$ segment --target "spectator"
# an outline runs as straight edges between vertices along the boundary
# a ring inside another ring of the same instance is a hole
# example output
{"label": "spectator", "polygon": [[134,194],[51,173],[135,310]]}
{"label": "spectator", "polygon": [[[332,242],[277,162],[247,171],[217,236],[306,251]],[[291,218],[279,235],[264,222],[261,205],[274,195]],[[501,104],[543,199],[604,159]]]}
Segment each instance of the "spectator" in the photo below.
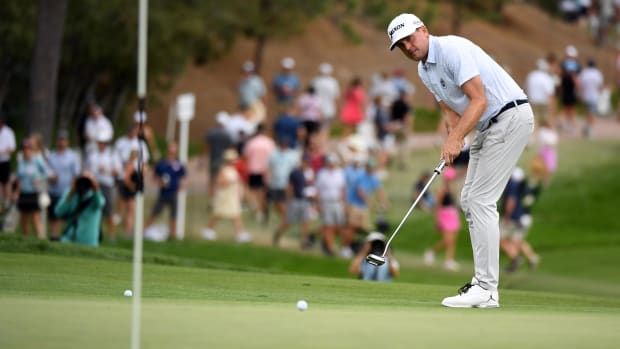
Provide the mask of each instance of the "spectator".
{"label": "spectator", "polygon": [[[435,197],[431,191],[427,190],[422,197],[417,206],[424,211],[430,211],[435,209],[436,201]],[[423,172],[417,182],[415,183],[413,200],[418,197],[430,179],[431,175],[429,172]]]}
{"label": "spectator", "polygon": [[540,147],[538,155],[542,160],[546,167],[545,183],[549,183],[552,175],[557,169],[558,164],[557,147],[559,138],[557,133],[548,122],[544,121],[538,131],[538,142]]}
{"label": "spectator", "polygon": [[303,94],[297,99],[298,116],[302,121],[306,131],[306,140],[311,136],[319,132],[323,118],[321,107],[321,99],[316,93],[314,86],[309,86]]}
{"label": "spectator", "polygon": [[344,170],[339,165],[339,159],[336,153],[331,153],[326,156],[326,167],[318,171],[315,184],[317,191],[318,201],[321,220],[323,241],[324,253],[331,256],[334,250],[334,240],[337,232],[343,232],[346,222],[345,202],[346,194],[346,182]]}
{"label": "spectator", "polygon": [[116,241],[116,225],[114,219],[113,211],[115,199],[115,191],[116,179],[122,171],[122,165],[118,156],[108,144],[112,139],[112,133],[108,132],[101,132],[97,134],[96,143],[97,148],[89,153],[87,158],[85,167],[89,173],[93,174],[105,199],[105,204],[103,210],[103,216],[107,226],[109,240],[112,242]]}
{"label": "spectator", "polygon": [[309,235],[309,222],[310,218],[309,214],[312,207],[312,202],[313,198],[309,189],[311,188],[310,184],[306,177],[306,172],[311,170],[309,157],[303,156],[300,164],[291,171],[288,180],[288,186],[286,192],[287,201],[286,218],[282,220],[279,226],[276,230],[273,237],[273,245],[278,246],[280,239],[292,224],[300,224],[301,246],[302,250],[312,247]]}
{"label": "spectator", "polygon": [[290,105],[294,100],[301,86],[299,78],[297,74],[293,70],[295,66],[295,60],[290,57],[285,57],[281,62],[281,70],[274,78],[272,82],[272,88],[276,98],[276,102],[280,105]]}
{"label": "spectator", "polygon": [[385,241],[385,235],[378,232],[372,232],[367,237],[363,248],[352,261],[349,268],[350,273],[357,276],[364,281],[374,281],[387,282],[398,276],[399,272],[399,264],[389,249],[386,255],[386,262],[380,266],[375,266],[367,262],[365,257],[369,254],[383,255],[386,244]]}
{"label": "spectator", "polygon": [[268,170],[270,156],[276,148],[275,142],[269,137],[264,134],[264,126],[260,123],[257,128],[257,133],[253,137],[249,139],[244,149],[243,155],[247,162],[249,176],[248,180],[249,190],[249,194],[248,198],[250,205],[256,211],[256,217],[258,221],[263,221],[265,216],[266,206],[266,174]]}
{"label": "spectator", "polygon": [[55,209],[61,197],[66,191],[72,187],[74,179],[80,174],[81,166],[79,155],[69,147],[68,131],[64,130],[57,131],[57,138],[56,149],[51,152],[48,161],[49,166],[56,176],[51,179],[51,184],[49,188],[50,202],[48,209],[48,215],[50,223],[51,233],[50,239],[57,242],[60,238],[60,217],[56,216]]}
{"label": "spectator", "polygon": [[267,178],[268,188],[268,200],[275,205],[276,210],[279,215],[282,223],[286,218],[286,190],[288,186],[289,178],[290,174],[295,167],[297,167],[300,160],[298,151],[293,150],[289,146],[290,141],[285,138],[278,140],[278,147],[270,155],[268,163],[268,174]]}
{"label": "spectator", "polygon": [[39,195],[44,182],[48,176],[48,172],[42,159],[34,155],[31,140],[27,138],[22,141],[22,158],[18,160],[16,175],[18,182],[18,188],[16,192],[18,196],[17,201],[18,209],[20,213],[20,223],[22,232],[25,236],[29,235],[31,222],[34,227],[36,234],[39,239],[46,239],[40,219],[40,214]]}
{"label": "spectator", "polygon": [[[135,128],[135,133],[139,140],[141,144],[147,145],[143,151],[143,157],[146,153],[146,158],[144,159],[144,163],[148,163],[149,159],[149,153],[152,152],[153,158],[156,160],[160,159],[161,154],[157,146],[155,138],[155,134],[152,128],[147,121],[147,115],[145,111],[135,111],[133,118],[133,125]],[[132,141],[135,147],[137,147],[137,142]]]}
{"label": "spectator", "polygon": [[68,222],[62,234],[61,241],[66,242],[72,242],[84,245],[98,247],[100,239],[100,227],[105,199],[95,178],[86,171],[82,175],[73,180],[71,187],[67,188],[55,207],[54,213],[57,217],[61,217]]}
{"label": "spectator", "polygon": [[529,73],[526,79],[525,87],[527,96],[537,121],[539,123],[543,120],[550,120],[549,113],[549,105],[553,102],[553,98],[555,91],[555,87],[553,79],[549,73],[549,66],[546,60],[542,59],[537,59],[536,64],[537,68],[533,71]]}
{"label": "spectator", "polygon": [[410,104],[407,100],[407,95],[405,92],[401,92],[391,106],[390,114],[391,114],[389,127],[395,139],[397,148],[398,168],[401,169],[405,169],[408,156],[408,151],[407,142],[411,136],[413,125],[413,110]]}
{"label": "spectator", "polygon": [[254,124],[259,124],[264,122],[266,117],[266,110],[264,102],[264,98],[266,93],[266,88],[263,79],[257,74],[254,63],[250,61],[246,61],[242,66],[243,75],[238,85],[239,105],[247,105],[249,108],[249,120]]}
{"label": "spectator", "polygon": [[583,136],[587,138],[591,137],[593,127],[595,119],[595,115],[598,115],[598,104],[600,95],[603,88],[604,80],[603,75],[599,69],[597,68],[594,60],[590,59],[587,63],[587,67],[582,70],[579,76],[580,86],[579,84],[581,98],[585,105],[586,109],[586,123],[583,129]]}
{"label": "spectator", "polygon": [[399,91],[396,85],[389,77],[388,72],[380,72],[382,73],[375,74],[372,79],[372,84],[370,88],[370,95],[374,99],[375,97],[379,97],[382,104],[390,106],[398,97]]}
{"label": "spectator", "polygon": [[407,79],[405,73],[405,69],[399,68],[394,71],[392,78],[391,77],[390,81],[396,89],[397,95],[404,94],[409,98],[415,94],[415,86]]}
{"label": "spectator", "polygon": [[136,123],[130,125],[125,135],[116,140],[114,146],[114,150],[119,157],[123,165],[129,161],[130,153],[135,151],[142,155],[142,162],[146,164],[149,160],[150,155],[149,152],[149,147],[145,140],[139,139],[138,135],[138,131],[139,125]]}
{"label": "spectator", "polygon": [[577,94],[579,83],[579,74],[581,67],[578,61],[577,62],[578,51],[574,46],[570,45],[566,47],[566,57],[561,65],[562,70],[560,90],[561,90],[561,95],[560,102],[562,107],[563,121],[562,125],[567,131],[572,133],[574,129],[575,123],[576,106],[578,102],[578,98]]}
{"label": "spectator", "polygon": [[293,106],[289,106],[282,111],[274,122],[273,127],[273,135],[276,140],[283,139],[287,139],[290,147],[294,149],[298,147],[299,141],[305,139],[305,129],[299,119],[295,117]]}
{"label": "spectator", "polygon": [[520,254],[523,253],[526,257],[531,269],[537,268],[540,262],[540,256],[534,252],[531,246],[526,240],[527,235],[532,223],[532,209],[542,190],[543,186],[543,179],[546,175],[546,168],[541,158],[537,157],[530,162],[530,178],[526,177],[524,172],[521,168],[516,168],[513,173],[504,193],[503,200],[503,206],[501,224],[501,233],[500,246],[510,260],[510,264],[507,268],[508,273],[517,271],[521,263]]}
{"label": "spectator", "polygon": [[161,213],[166,205],[169,209],[170,214],[169,225],[169,240],[176,238],[177,197],[178,192],[186,186],[186,170],[184,165],[177,159],[178,147],[176,143],[168,144],[166,157],[158,162],[155,167],[154,172],[155,177],[159,186],[159,194],[156,202],[152,209],[151,214],[147,222],[147,229],[152,226],[156,219]]}
{"label": "spectator", "polygon": [[237,241],[242,243],[251,241],[251,235],[245,231],[243,225],[241,217],[241,201],[243,193],[243,188],[238,174],[233,165],[234,161],[238,158],[237,152],[233,147],[224,152],[224,162],[219,171],[215,182],[216,186],[213,211],[206,228],[202,232],[203,238],[210,240],[215,240],[217,235],[214,229],[220,219],[227,219],[231,220],[234,226]]}
{"label": "spectator", "polygon": [[129,237],[133,234],[135,211],[135,197],[137,193],[139,181],[138,165],[139,153],[137,150],[132,150],[129,155],[127,162],[123,164],[123,168],[120,180],[118,186],[120,198],[119,203],[120,211],[120,216],[124,224],[123,232],[125,237]]}
{"label": "spectator", "polygon": [[348,210],[348,224],[343,237],[343,242],[341,250],[341,256],[345,258],[349,258],[353,257],[352,243],[358,231],[368,232],[370,228],[370,201],[371,195],[375,195],[379,202],[380,207],[383,211],[387,206],[386,198],[380,182],[375,173],[377,164],[375,158],[370,158],[367,163],[365,170],[359,174],[353,183],[352,190],[349,194],[348,201],[349,205]]}
{"label": "spectator", "polygon": [[337,111],[337,102],[340,96],[340,87],[338,81],[332,76],[333,68],[331,64],[327,63],[322,63],[319,67],[319,71],[320,75],[314,78],[312,84],[321,102],[321,113],[323,116],[323,123],[325,128],[328,132],[330,128]]}
{"label": "spectator", "polygon": [[249,121],[250,111],[249,107],[246,105],[240,105],[238,111],[227,118],[223,119],[224,123],[224,128],[230,136],[236,149],[242,148],[242,144],[245,142],[246,138],[255,133],[256,125]]}
{"label": "spectator", "polygon": [[5,122],[4,117],[0,114],[0,183],[3,202],[0,202],[3,207],[8,207],[8,204],[11,200],[10,182],[11,168],[11,157],[16,149],[16,142],[14,132]]}
{"label": "spectator", "polygon": [[362,86],[362,79],[356,76],[352,81],[344,96],[345,101],[341,113],[341,121],[344,125],[345,129],[343,135],[345,137],[351,134],[355,131],[356,126],[360,124],[365,118],[364,116],[366,99],[366,95]]}
{"label": "spectator", "polygon": [[104,115],[100,106],[92,104],[94,105],[89,106],[89,114],[85,123],[84,130],[84,139],[86,142],[85,153],[87,154],[97,149],[97,142],[100,134],[107,135],[109,134],[111,140],[113,137],[113,128],[111,123],[108,118]]}
{"label": "spectator", "polygon": [[451,167],[447,167],[444,171],[444,179],[443,186],[438,190],[435,214],[437,230],[442,234],[442,239],[438,242],[430,249],[426,250],[424,256],[424,261],[426,265],[434,264],[435,254],[443,249],[445,253],[444,269],[452,271],[458,271],[460,265],[454,260],[456,243],[460,226],[460,218],[456,202],[456,198],[453,192],[452,183],[457,174],[455,169]]}
{"label": "spectator", "polygon": [[233,146],[233,140],[224,127],[227,120],[229,118],[228,113],[221,111],[216,114],[216,125],[207,132],[205,139],[205,147],[204,154],[208,156],[209,167],[208,172],[208,196],[211,202],[214,192],[216,178],[223,161],[223,155],[225,151]]}

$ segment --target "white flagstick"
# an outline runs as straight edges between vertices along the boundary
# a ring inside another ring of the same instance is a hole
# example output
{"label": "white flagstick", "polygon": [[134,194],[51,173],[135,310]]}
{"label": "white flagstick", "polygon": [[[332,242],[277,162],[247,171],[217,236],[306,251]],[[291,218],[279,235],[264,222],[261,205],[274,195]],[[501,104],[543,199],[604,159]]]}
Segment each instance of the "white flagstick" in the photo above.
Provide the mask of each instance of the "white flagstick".
{"label": "white flagstick", "polygon": [[[142,147],[140,145],[138,160],[138,189],[136,197],[136,214],[134,228],[133,271],[133,292],[132,315],[131,342],[131,349],[140,349],[141,305],[142,258],[143,246],[144,204],[143,183],[144,183]],[[139,112],[144,114],[146,91],[146,75],[147,53],[147,36],[148,0],[139,0],[138,45],[138,88],[137,93],[139,101]],[[139,135],[143,137],[143,127],[144,117],[141,117],[139,123]]]}

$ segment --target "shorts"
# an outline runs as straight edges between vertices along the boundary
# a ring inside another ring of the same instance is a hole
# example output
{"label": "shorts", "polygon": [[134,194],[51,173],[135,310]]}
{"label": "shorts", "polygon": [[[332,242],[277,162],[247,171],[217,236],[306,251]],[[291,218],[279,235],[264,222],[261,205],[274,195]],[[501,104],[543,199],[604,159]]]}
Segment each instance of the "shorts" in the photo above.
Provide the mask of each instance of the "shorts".
{"label": "shorts", "polygon": [[509,223],[505,224],[504,223],[500,224],[500,234],[501,238],[508,239],[515,241],[523,241],[526,237],[529,230],[516,222],[511,220]]}
{"label": "shorts", "polygon": [[4,162],[0,162],[0,184],[5,185],[9,182],[11,172],[11,168],[9,160]]}
{"label": "shorts", "polygon": [[345,210],[343,201],[337,200],[322,200],[320,204],[321,204],[321,221],[324,226],[344,226],[346,222]]}
{"label": "shorts", "polygon": [[210,180],[214,181],[217,177],[220,168],[222,164],[222,159],[211,159],[209,166],[209,175]]}
{"label": "shorts", "polygon": [[593,115],[598,115],[598,106],[596,101],[584,101],[584,104],[586,108],[587,112]]}
{"label": "shorts", "polygon": [[60,200],[62,196],[52,195],[50,193],[50,204],[47,208],[47,212],[48,218],[51,221],[55,221],[63,219],[55,214],[55,208]]}
{"label": "shorts", "polygon": [[457,233],[460,229],[460,218],[459,213],[457,208],[452,206],[447,206],[441,208],[437,210],[436,216],[437,228],[440,232],[445,233]]}
{"label": "shorts", "polygon": [[348,225],[354,227],[364,230],[369,231],[370,229],[370,225],[369,212],[368,208],[361,207],[350,205],[348,209]]}
{"label": "shorts", "polygon": [[286,191],[283,189],[269,189],[268,196],[270,202],[277,203],[281,203],[286,201]]}
{"label": "shorts", "polygon": [[265,187],[264,178],[263,174],[249,174],[248,180],[248,184],[250,189],[261,189]]}
{"label": "shorts", "polygon": [[17,203],[18,210],[22,213],[31,213],[36,212],[40,210],[38,196],[39,198],[39,193],[20,193]]}
{"label": "shorts", "polygon": [[317,133],[320,129],[321,124],[320,123],[319,121],[309,120],[304,120],[303,123],[304,127],[306,130],[308,135],[311,135]]}
{"label": "shorts", "polygon": [[151,212],[151,216],[154,217],[159,216],[163,210],[165,206],[169,206],[170,212],[170,218],[175,219],[177,215],[177,199],[176,194],[174,197],[170,198],[163,197],[160,195],[157,200]]}
{"label": "shorts", "polygon": [[122,201],[127,201],[134,198],[137,194],[137,190],[133,190],[128,187],[125,183],[124,181],[118,181],[117,184],[118,192]]}
{"label": "shorts", "polygon": [[114,187],[110,186],[101,185],[100,188],[101,192],[105,198],[105,202],[102,213],[103,217],[111,217],[113,213],[114,193]]}
{"label": "shorts", "polygon": [[304,199],[300,199],[296,198],[289,201],[287,205],[287,224],[294,224],[307,222],[309,219],[309,213],[311,208],[311,204],[308,200]]}
{"label": "shorts", "polygon": [[548,110],[549,108],[547,104],[540,104],[530,103],[535,116],[536,120],[540,121],[549,119],[548,118]]}

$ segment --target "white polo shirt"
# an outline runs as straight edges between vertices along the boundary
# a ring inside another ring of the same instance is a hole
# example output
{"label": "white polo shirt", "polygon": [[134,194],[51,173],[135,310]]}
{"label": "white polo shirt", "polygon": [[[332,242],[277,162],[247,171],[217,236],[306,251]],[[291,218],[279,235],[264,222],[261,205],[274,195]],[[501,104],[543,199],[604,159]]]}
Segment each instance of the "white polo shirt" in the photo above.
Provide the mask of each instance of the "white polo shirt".
{"label": "white polo shirt", "polygon": [[555,90],[553,79],[550,74],[542,70],[535,70],[528,74],[525,85],[526,87],[526,91],[529,101],[533,104],[548,105],[549,101]]}
{"label": "white polo shirt", "polygon": [[508,102],[520,99],[526,99],[525,93],[506,71],[500,66],[485,52],[478,46],[465,38],[457,36],[431,36],[429,38],[429,49],[426,63],[420,61],[418,67],[419,76],[428,89],[432,92],[438,101],[442,101],[458,114],[462,115],[470,102],[469,98],[464,94],[460,87],[466,82],[479,75],[486,93],[487,107],[482,114],[476,127],[479,131],[486,125],[488,120],[496,114]]}
{"label": "white polo shirt", "polygon": [[5,125],[0,128],[0,162],[6,162],[10,161],[11,154],[15,151],[16,147],[16,142],[14,133],[12,129]]}

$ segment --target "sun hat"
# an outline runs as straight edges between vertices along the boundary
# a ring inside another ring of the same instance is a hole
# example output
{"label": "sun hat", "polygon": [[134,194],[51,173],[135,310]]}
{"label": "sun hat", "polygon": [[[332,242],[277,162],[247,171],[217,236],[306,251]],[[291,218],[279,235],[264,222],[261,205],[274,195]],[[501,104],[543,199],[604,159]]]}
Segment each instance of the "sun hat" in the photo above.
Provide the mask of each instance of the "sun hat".
{"label": "sun hat", "polygon": [[285,57],[284,59],[283,57],[281,64],[283,68],[288,69],[293,69],[295,66],[295,61],[293,58],[289,57]]}
{"label": "sun hat", "polygon": [[414,33],[420,27],[424,26],[424,23],[416,16],[412,14],[407,13],[403,13],[394,18],[390,23],[387,30],[388,36],[391,41],[390,50],[393,50],[396,44],[402,39]]}
{"label": "sun hat", "polygon": [[368,242],[375,241],[385,241],[386,238],[385,235],[379,232],[372,232],[366,237],[366,241]]}
{"label": "sun hat", "polygon": [[575,58],[578,56],[578,51],[576,47],[572,45],[568,45],[565,49],[565,52],[567,56]]}

